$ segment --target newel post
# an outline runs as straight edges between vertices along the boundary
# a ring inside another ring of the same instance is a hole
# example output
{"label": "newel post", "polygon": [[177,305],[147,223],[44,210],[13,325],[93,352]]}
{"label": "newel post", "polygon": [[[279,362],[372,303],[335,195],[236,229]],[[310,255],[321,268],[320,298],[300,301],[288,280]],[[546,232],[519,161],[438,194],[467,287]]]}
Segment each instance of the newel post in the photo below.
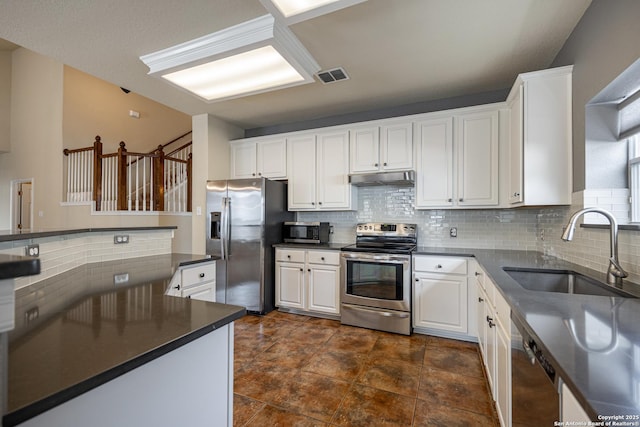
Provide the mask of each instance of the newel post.
{"label": "newel post", "polygon": [[125,142],[121,141],[119,144],[118,155],[117,153],[118,173],[117,171],[118,210],[128,210],[127,195],[127,151],[125,147]]}
{"label": "newel post", "polygon": [[96,211],[101,211],[102,187],[102,148],[103,148],[100,136],[96,136],[93,146],[93,164],[93,199],[95,203],[95,207]]}
{"label": "newel post", "polygon": [[187,160],[187,184],[186,182],[187,188],[187,204],[186,209],[188,212],[192,212],[192,182],[191,184],[192,178],[192,153],[189,153]]}
{"label": "newel post", "polygon": [[155,153],[153,160],[154,165],[153,168],[153,175],[154,190],[155,196],[154,203],[155,205],[154,210],[159,211],[164,211],[164,157],[163,146],[159,145]]}

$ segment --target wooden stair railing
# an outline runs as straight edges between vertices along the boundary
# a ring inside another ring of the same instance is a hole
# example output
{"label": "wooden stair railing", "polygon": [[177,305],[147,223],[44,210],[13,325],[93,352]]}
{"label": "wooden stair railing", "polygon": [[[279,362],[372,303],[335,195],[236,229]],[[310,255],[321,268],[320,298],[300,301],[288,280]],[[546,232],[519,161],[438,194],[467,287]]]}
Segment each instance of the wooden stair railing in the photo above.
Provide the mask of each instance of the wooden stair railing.
{"label": "wooden stair railing", "polygon": [[[73,172],[81,174],[91,171],[91,177],[92,197],[97,211],[104,210],[105,195],[109,202],[108,206],[114,205],[115,210],[146,210],[165,211],[165,196],[167,189],[174,190],[179,186],[186,184],[186,199],[183,206],[186,211],[191,212],[192,196],[191,184],[192,176],[192,154],[188,153],[186,160],[173,156],[191,146],[191,141],[165,155],[164,148],[192,133],[188,132],[165,144],[161,144],[154,151],[147,153],[128,152],[124,141],[120,141],[117,153],[103,154],[103,148],[100,136],[96,136],[93,146],[76,149],[66,149],[62,152],[67,156],[92,151],[93,159],[91,164],[81,165],[80,172]],[[74,185],[68,183],[73,179],[68,171],[67,200],[69,200],[71,189],[75,189]],[[103,168],[103,161],[111,161],[114,157],[118,164],[108,163],[107,168]],[[177,182],[177,175],[185,176],[186,182]],[[165,177],[166,165],[171,165],[171,172]],[[86,177],[81,177],[83,189],[87,187]],[[147,173],[149,177],[149,191],[147,194]],[[142,199],[140,195],[140,181],[142,181]],[[138,162],[144,162],[141,172]],[[176,168],[180,168],[181,173],[176,173]],[[115,175],[115,184],[112,176]],[[172,203],[174,210],[176,204]],[[86,161],[86,155],[82,158]]]}

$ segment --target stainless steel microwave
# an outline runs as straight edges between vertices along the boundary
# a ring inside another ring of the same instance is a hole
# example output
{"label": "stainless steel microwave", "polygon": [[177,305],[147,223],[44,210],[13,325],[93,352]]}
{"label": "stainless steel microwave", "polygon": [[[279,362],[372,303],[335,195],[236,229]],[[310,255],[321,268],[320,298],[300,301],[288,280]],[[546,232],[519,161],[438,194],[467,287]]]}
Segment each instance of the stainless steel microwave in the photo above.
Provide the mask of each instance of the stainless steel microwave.
{"label": "stainless steel microwave", "polygon": [[324,244],[329,243],[330,225],[328,222],[283,222],[283,241],[287,243],[301,243]]}

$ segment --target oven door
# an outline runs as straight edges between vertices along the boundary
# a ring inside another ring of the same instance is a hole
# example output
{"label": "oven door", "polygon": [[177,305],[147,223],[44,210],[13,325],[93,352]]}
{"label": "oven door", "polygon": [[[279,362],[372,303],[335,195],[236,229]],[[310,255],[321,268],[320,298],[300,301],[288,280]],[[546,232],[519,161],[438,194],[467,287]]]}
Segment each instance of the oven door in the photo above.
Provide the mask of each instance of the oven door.
{"label": "oven door", "polygon": [[341,252],[341,302],[346,303],[372,307],[403,311],[410,311],[410,297],[411,255],[399,255],[353,252]]}

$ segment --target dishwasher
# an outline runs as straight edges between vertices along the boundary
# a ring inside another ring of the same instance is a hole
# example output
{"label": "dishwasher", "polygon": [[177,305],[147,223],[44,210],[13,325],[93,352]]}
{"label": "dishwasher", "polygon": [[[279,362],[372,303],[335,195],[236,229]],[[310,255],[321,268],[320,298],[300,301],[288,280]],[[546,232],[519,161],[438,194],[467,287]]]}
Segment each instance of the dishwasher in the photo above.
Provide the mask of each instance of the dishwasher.
{"label": "dishwasher", "polygon": [[554,368],[531,336],[526,330],[518,319],[514,318],[512,313],[511,361],[512,381],[512,427],[529,426],[553,426],[555,422],[560,421],[560,406],[559,381]]}

